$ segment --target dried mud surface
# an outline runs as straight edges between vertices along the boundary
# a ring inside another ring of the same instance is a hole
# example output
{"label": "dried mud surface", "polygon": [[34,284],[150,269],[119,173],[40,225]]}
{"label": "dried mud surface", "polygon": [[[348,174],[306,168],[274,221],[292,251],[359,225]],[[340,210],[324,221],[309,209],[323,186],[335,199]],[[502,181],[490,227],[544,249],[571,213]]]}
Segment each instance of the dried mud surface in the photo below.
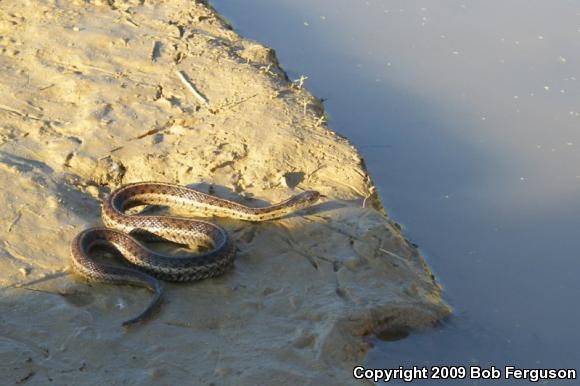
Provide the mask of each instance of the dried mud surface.
{"label": "dried mud surface", "polygon": [[[441,290],[416,248],[402,236],[399,226],[386,217],[360,156],[348,141],[325,127],[323,105],[298,83],[290,81],[278,65],[274,51],[237,35],[206,3],[189,1],[0,1],[0,203],[0,374],[10,384],[237,384],[352,384],[351,367],[363,362],[372,333],[430,327],[450,313],[440,296]],[[137,328],[125,329],[120,323],[142,309],[151,296],[145,289],[87,283],[69,272],[69,242],[80,229],[100,224],[100,203],[109,191],[122,183],[153,179],[184,184],[253,206],[279,201],[302,190],[315,189],[327,196],[319,205],[283,220],[257,224],[215,219],[230,231],[239,249],[235,268],[221,278],[181,285],[166,283],[165,301],[155,318]],[[197,98],[179,78],[181,71],[203,96]]]}

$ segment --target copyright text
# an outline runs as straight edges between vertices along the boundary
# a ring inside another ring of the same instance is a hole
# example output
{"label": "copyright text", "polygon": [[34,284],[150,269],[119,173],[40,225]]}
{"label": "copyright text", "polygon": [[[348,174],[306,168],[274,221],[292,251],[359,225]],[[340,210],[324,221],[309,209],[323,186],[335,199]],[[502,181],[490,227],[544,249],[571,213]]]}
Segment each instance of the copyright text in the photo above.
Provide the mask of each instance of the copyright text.
{"label": "copyright text", "polygon": [[353,367],[353,377],[356,379],[364,379],[371,380],[376,383],[380,381],[387,382],[395,380],[401,380],[405,382],[412,382],[416,380],[427,379],[454,380],[465,379],[478,380],[526,380],[533,383],[545,380],[577,380],[577,369],[534,368],[536,369],[518,368],[514,366],[506,366],[502,368],[493,366],[489,367],[471,366],[442,366],[420,367],[416,366],[410,367],[399,366],[398,368],[379,369],[367,368],[361,366]]}

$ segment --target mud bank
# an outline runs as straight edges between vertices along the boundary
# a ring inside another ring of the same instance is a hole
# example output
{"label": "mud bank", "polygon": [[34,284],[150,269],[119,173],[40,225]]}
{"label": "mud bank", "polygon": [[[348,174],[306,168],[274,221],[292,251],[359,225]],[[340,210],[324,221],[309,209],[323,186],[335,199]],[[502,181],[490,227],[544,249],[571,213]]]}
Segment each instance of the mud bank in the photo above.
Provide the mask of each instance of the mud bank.
{"label": "mud bank", "polygon": [[[368,338],[373,333],[430,327],[450,313],[441,297],[439,287],[419,253],[384,212],[360,156],[350,143],[327,128],[322,103],[306,91],[300,81],[290,81],[278,65],[274,51],[239,36],[205,2],[179,1],[4,1],[0,7],[0,172],[0,201],[4,209],[0,213],[0,371],[9,383],[46,384],[139,384],[157,382],[164,384],[352,384],[351,367],[362,362],[370,346]],[[87,283],[69,272],[69,242],[81,229],[100,224],[100,201],[119,184],[145,180],[156,180],[184,184],[253,206],[279,201],[302,190],[316,189],[326,196],[321,204],[283,220],[257,224],[215,219],[230,231],[240,251],[233,270],[220,278],[184,285],[166,284],[165,302],[154,320],[127,331],[120,323],[146,305],[151,295],[143,289]]]}

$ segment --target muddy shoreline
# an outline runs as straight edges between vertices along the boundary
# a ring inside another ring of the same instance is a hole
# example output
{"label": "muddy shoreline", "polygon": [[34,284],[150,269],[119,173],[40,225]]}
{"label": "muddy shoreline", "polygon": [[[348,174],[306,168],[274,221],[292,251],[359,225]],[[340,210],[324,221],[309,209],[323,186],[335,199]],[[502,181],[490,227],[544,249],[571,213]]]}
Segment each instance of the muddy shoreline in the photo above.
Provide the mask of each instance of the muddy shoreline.
{"label": "muddy shoreline", "polygon": [[[279,383],[304,384],[352,384],[351,368],[364,360],[372,333],[428,328],[447,316],[450,312],[424,259],[385,213],[361,158],[353,146],[326,126],[323,104],[297,81],[289,80],[279,65],[273,50],[239,36],[207,3],[186,1],[42,1],[32,4],[10,1],[2,3],[0,52],[1,82],[0,173],[4,182],[0,199],[6,209],[0,216],[0,304],[3,329],[0,347],[0,369],[12,382],[74,384],[137,384],[159,382],[167,384],[196,380],[195,384],[242,384]],[[120,184],[146,180],[181,183],[253,206],[280,201],[302,190],[318,190],[326,197],[320,205],[282,220],[260,224],[215,219],[231,233],[239,250],[234,269],[223,277],[186,285],[166,284],[165,303],[154,320],[130,331],[119,324],[146,303],[150,295],[141,289],[87,283],[70,273],[68,242],[82,229],[100,224],[100,201]]]}

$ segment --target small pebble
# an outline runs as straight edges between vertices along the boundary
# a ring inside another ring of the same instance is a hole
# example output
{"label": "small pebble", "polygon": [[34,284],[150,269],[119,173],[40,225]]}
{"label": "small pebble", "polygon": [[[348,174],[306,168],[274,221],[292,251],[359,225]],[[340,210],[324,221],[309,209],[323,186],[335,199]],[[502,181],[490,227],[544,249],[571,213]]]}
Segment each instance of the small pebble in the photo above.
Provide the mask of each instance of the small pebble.
{"label": "small pebble", "polygon": [[30,274],[31,270],[31,268],[29,267],[22,267],[24,268],[20,268],[19,271],[24,277],[26,277]]}

